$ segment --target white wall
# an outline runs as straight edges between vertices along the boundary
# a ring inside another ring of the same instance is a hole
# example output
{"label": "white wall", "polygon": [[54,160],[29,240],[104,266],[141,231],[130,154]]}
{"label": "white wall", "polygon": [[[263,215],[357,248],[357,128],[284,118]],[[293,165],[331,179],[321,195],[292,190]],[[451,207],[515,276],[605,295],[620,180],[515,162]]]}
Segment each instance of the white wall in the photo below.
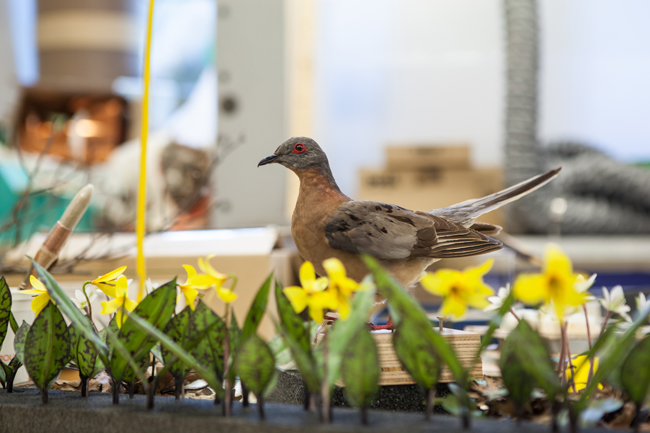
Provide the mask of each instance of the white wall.
{"label": "white wall", "polygon": [[[334,174],[343,190],[355,195],[358,167],[382,164],[384,143],[391,141],[469,141],[473,146],[473,162],[480,166],[493,166],[502,163],[504,80],[504,30],[502,26],[502,2],[498,0],[322,0],[317,31],[315,137],[328,151]],[[570,138],[589,142],[624,160],[650,158],[650,28],[645,22],[650,15],[650,2],[642,0],[541,0],[540,4],[542,68],[540,78],[540,137],[545,140]]]}

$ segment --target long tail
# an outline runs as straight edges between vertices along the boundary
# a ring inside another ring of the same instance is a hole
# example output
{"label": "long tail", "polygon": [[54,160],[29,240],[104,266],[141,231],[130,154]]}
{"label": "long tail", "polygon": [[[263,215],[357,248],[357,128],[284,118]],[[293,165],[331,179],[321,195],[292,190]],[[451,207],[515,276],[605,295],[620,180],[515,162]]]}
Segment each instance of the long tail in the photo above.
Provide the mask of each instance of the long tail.
{"label": "long tail", "polygon": [[472,224],[476,218],[483,214],[493,210],[518,199],[536,190],[555,178],[562,168],[560,167],[536,176],[499,192],[477,199],[471,199],[445,208],[437,209],[428,212],[434,215],[440,216],[458,223],[468,226]]}

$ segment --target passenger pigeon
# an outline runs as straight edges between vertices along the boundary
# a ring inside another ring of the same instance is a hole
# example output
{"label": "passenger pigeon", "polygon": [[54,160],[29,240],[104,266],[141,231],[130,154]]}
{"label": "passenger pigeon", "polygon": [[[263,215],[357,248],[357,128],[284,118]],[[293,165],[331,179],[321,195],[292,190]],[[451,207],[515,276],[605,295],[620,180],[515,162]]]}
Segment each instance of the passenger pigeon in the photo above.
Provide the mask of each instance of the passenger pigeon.
{"label": "passenger pigeon", "polygon": [[416,284],[429,266],[440,259],[473,256],[502,249],[502,243],[488,236],[498,234],[502,227],[475,221],[479,216],[517,199],[544,185],[556,176],[560,168],[539,175],[499,192],[477,199],[468,200],[449,207],[425,211],[409,210],[396,205],[372,201],[355,201],[341,192],[334,179],[325,153],[313,139],[305,137],[293,137],[283,143],[270,155],[260,161],[258,167],[276,162],[293,171],[300,180],[299,194],[292,218],[291,229],[298,251],[304,259],[312,262],[318,275],[326,275],[321,262],[334,256],[342,261],[350,278],[360,282],[369,272],[359,255],[365,253],[375,257],[407,289]]}

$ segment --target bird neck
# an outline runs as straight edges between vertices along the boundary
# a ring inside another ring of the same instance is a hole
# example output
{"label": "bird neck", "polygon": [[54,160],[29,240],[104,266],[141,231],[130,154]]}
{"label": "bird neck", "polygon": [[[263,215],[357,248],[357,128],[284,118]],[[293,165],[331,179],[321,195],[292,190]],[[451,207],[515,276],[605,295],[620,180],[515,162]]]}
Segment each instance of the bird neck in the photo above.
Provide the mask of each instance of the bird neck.
{"label": "bird neck", "polygon": [[298,169],[294,170],[300,181],[300,196],[324,194],[335,196],[340,196],[349,199],[341,191],[333,177],[329,166],[323,167],[313,167],[305,169]]}

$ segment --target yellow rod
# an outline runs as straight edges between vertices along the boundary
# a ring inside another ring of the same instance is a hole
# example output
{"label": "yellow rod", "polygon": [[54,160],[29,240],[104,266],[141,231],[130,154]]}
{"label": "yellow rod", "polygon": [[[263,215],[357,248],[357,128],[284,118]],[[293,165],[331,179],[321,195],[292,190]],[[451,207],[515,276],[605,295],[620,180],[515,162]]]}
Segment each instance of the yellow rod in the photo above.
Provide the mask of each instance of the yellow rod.
{"label": "yellow rod", "polygon": [[144,239],[146,228],[146,160],[148,128],[149,96],[151,47],[153,14],[154,10],[154,0],[150,0],[149,5],[147,27],[146,41],[144,57],[143,80],[142,122],[141,129],[141,143],[140,168],[136,229],[137,241],[137,253],[136,266],[139,279],[139,289],[137,299],[138,303],[143,299],[146,279],[146,266],[143,247]]}

